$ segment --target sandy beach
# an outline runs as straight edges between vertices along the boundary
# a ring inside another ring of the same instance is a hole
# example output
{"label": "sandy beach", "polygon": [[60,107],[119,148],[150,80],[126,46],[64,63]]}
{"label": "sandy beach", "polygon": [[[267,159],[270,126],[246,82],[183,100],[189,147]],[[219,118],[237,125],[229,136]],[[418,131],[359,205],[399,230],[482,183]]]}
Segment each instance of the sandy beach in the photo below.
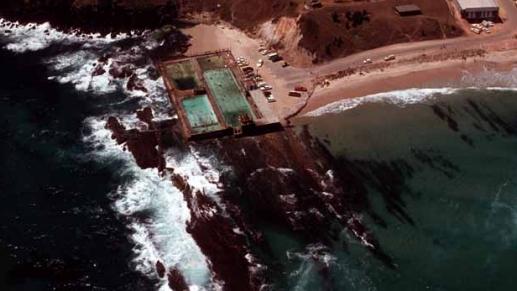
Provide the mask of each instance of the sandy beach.
{"label": "sandy beach", "polygon": [[[359,97],[384,92],[414,88],[467,87],[512,87],[517,85],[509,78],[498,78],[502,74],[514,74],[517,67],[517,50],[513,50],[490,52],[484,57],[475,58],[467,60],[456,59],[443,62],[436,62],[421,64],[413,64],[397,65],[384,69],[361,74],[359,73],[339,79],[331,81],[329,86],[323,88],[318,86],[301,115],[331,103],[345,99]],[[492,74],[494,78],[486,78],[481,75]],[[517,79],[516,75],[513,80]]]}

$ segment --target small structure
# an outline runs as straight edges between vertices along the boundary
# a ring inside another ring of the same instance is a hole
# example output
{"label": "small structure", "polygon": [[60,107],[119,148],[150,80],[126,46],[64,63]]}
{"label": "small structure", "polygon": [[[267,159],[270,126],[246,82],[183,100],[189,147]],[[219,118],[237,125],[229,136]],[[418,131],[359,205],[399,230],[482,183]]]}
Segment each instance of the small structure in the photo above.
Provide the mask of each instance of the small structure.
{"label": "small structure", "polygon": [[499,6],[495,0],[455,0],[456,5],[461,13],[462,17],[468,20],[473,21],[488,19],[493,20],[499,18]]}
{"label": "small structure", "polygon": [[414,4],[410,4],[408,5],[403,5],[395,6],[394,8],[398,15],[401,16],[408,16],[421,15],[422,13],[420,7]]}

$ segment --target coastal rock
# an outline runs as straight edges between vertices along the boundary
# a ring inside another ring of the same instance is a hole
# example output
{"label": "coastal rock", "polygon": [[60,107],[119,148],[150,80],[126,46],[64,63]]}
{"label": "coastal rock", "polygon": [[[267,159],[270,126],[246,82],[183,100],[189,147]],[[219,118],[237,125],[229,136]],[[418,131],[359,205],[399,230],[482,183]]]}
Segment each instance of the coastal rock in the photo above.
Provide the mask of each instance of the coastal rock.
{"label": "coastal rock", "polygon": [[122,79],[127,78],[133,75],[133,68],[129,65],[124,65],[122,66],[116,63],[113,63],[110,68],[109,71],[110,75],[114,77],[114,78],[118,78]]}
{"label": "coastal rock", "polygon": [[220,280],[224,282],[224,290],[258,290],[262,279],[254,277],[259,274],[253,272],[249,262],[246,258],[250,252],[246,246],[247,244],[244,237],[234,232],[233,224],[229,217],[224,216],[222,210],[215,202],[199,191],[193,192],[185,180],[179,175],[173,174],[172,178],[174,182],[182,191],[191,213],[191,218],[188,223],[187,230],[193,237],[202,251],[212,264],[216,279]]}
{"label": "coastal rock", "polygon": [[100,63],[99,65],[97,65],[94,69],[92,73],[92,76],[97,76],[102,75],[106,73],[106,71]]}
{"label": "coastal rock", "polygon": [[168,272],[167,276],[168,280],[168,284],[171,289],[177,291],[187,291],[189,290],[188,285],[185,280],[183,276],[179,270],[175,268],[173,268]]}
{"label": "coastal rock", "polygon": [[126,134],[126,129],[119,121],[116,117],[109,117],[106,124],[106,128],[110,130],[112,133],[112,138],[116,140],[118,144],[126,143],[127,139]]}
{"label": "coastal rock", "polygon": [[134,74],[132,74],[127,83],[126,88],[130,91],[141,91],[146,93],[148,92],[147,88],[143,85],[143,81],[140,79]]}
{"label": "coastal rock", "polygon": [[161,261],[157,261],[155,266],[156,268],[157,273],[160,278],[163,278],[165,275],[166,269],[162,262]]}
{"label": "coastal rock", "polygon": [[[222,200],[216,203],[211,197],[189,185],[188,179],[172,171],[171,183],[182,192],[191,214],[186,228],[210,263],[216,280],[224,283],[224,290],[258,290],[267,280],[267,270],[259,266],[260,257],[256,258],[251,254],[249,243],[253,242],[266,253],[271,251],[260,230],[259,224],[271,224],[289,230],[295,235],[303,237],[307,243],[317,243],[328,245],[337,240],[340,230],[335,227],[338,223],[388,266],[393,267],[390,257],[385,254],[373,235],[362,222],[358,211],[368,211],[368,204],[361,191],[361,185],[341,174],[333,172],[334,162],[329,154],[305,132],[296,135],[291,129],[284,132],[268,134],[251,138],[210,140],[197,144],[202,148],[206,146],[212,156],[214,148],[221,162],[232,167],[232,177],[223,175],[219,181],[223,185],[218,195]],[[162,137],[174,135],[174,125],[161,126],[152,121],[153,117],[151,108],[143,108],[136,113],[139,120],[148,125],[148,130],[126,129],[115,119],[110,119],[108,123],[114,134],[114,138],[125,139],[127,148],[131,151],[140,167],[145,168],[155,167],[161,170],[165,170],[165,163],[160,148],[167,148]],[[168,146],[181,147],[182,141],[172,141]],[[244,203],[247,211],[242,211]],[[175,284],[183,285],[174,279]],[[224,209],[219,204],[224,203]]]}
{"label": "coastal rock", "polygon": [[144,168],[157,168],[162,171],[165,167],[165,160],[161,154],[157,150],[159,143],[159,137],[155,131],[141,131],[134,129],[126,130],[124,126],[114,117],[109,117],[105,128],[112,130],[112,137],[120,144],[125,143],[126,147],[133,155],[139,167]]}
{"label": "coastal rock", "polygon": [[139,110],[136,111],[137,118],[142,121],[148,124],[149,128],[153,128],[154,126],[153,120],[154,116],[151,108],[149,107],[144,107],[143,109]]}

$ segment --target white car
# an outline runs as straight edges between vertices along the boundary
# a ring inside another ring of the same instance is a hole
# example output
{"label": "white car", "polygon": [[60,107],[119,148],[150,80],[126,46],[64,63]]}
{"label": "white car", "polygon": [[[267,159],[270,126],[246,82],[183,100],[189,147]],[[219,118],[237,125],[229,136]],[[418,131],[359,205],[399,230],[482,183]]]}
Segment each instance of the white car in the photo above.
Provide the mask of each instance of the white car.
{"label": "white car", "polygon": [[256,65],[258,68],[262,67],[264,63],[265,62],[261,59],[259,59]]}
{"label": "white car", "polygon": [[271,94],[267,96],[266,97],[266,98],[269,103],[276,102],[276,100],[272,94]]}
{"label": "white car", "polygon": [[388,55],[390,56],[386,56],[384,59],[384,61],[391,61],[396,59],[396,56],[394,55]]}
{"label": "white car", "polygon": [[363,64],[370,64],[374,62],[369,58],[367,60],[366,58],[363,62]]}

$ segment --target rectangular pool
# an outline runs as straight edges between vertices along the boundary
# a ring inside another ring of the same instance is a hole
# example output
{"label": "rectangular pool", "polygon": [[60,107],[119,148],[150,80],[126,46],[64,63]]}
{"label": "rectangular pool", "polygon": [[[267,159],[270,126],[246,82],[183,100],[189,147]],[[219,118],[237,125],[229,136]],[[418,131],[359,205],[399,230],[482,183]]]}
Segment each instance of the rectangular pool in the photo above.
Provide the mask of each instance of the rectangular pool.
{"label": "rectangular pool", "polygon": [[239,128],[240,124],[239,116],[245,113],[251,118],[256,119],[248,102],[239,87],[231,70],[226,68],[226,69],[211,70],[204,72],[204,78],[219,107],[220,108],[226,123],[230,126]]}
{"label": "rectangular pool", "polygon": [[197,134],[214,131],[218,130],[222,128],[212,107],[209,100],[207,95],[198,95],[182,100],[182,105],[187,115],[188,120],[193,134]]}

